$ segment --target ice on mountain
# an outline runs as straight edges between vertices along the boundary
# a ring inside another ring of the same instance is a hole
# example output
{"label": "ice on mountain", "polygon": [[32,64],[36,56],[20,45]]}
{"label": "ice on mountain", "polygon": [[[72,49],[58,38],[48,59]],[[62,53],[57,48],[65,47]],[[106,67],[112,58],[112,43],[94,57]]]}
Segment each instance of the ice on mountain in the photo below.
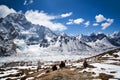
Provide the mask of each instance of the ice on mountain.
{"label": "ice on mountain", "polygon": [[[108,50],[108,49],[112,49],[118,47],[120,44],[119,33],[115,33],[111,36],[118,36],[116,37],[111,37],[110,35],[106,35],[102,33],[96,34],[95,33],[88,35],[84,35],[82,34],[78,36],[68,36],[66,33],[56,34],[49,29],[41,25],[37,25],[33,24],[27,20],[22,12],[17,12],[19,13],[12,13],[7,16],[1,20],[0,25],[0,48],[5,50],[4,54],[3,51],[4,50],[0,51],[0,55],[2,56],[5,54],[10,55],[15,54],[11,57],[15,56],[17,59],[19,56],[19,60],[23,60],[27,58],[25,57],[30,57],[26,60],[32,60],[34,55],[35,60],[44,60],[42,61],[48,60],[48,61],[52,60],[53,61],[58,60],[73,59],[76,55],[76,59],[87,56],[90,56],[95,55]],[[15,60],[18,61],[18,59]],[[72,55],[73,57],[70,56]],[[54,59],[56,60],[53,60]]]}

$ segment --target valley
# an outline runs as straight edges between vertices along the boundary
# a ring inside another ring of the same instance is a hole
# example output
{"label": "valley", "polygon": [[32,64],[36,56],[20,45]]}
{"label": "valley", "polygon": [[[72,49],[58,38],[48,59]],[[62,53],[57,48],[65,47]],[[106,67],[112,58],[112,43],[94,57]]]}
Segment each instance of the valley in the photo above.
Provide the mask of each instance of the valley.
{"label": "valley", "polygon": [[[38,62],[37,65],[33,64],[28,64],[30,65],[25,64],[17,66],[9,66],[9,64],[5,66],[1,66],[0,73],[0,79],[3,80],[21,80],[57,80],[55,79],[60,80],[84,80],[82,79],[96,80],[100,79],[101,80],[118,80],[120,79],[119,74],[120,76],[120,48],[112,50],[111,50],[100,54],[95,56],[89,57],[87,58],[74,61],[66,61],[66,67],[61,69],[59,67],[60,62],[59,61],[55,62],[50,62],[42,63]],[[87,68],[84,68],[83,65],[84,60],[86,60],[89,65]],[[56,64],[58,68],[58,70],[54,71],[52,71],[52,66]]]}

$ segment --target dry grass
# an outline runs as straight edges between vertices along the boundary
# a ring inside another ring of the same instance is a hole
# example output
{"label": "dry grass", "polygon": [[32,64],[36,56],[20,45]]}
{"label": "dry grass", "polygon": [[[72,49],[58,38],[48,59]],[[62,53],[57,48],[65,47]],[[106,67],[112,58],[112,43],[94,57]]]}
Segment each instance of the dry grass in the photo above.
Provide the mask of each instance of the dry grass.
{"label": "dry grass", "polygon": [[104,73],[100,73],[99,76],[100,79],[105,80],[109,80],[109,78],[114,78],[112,77],[114,76],[110,75]]}
{"label": "dry grass", "polygon": [[[71,67],[70,66],[65,67],[67,68],[60,69],[55,71],[51,71],[53,70],[49,68],[50,69],[40,69],[37,71],[38,70],[23,69],[17,69],[17,68],[15,69],[19,71],[18,72],[17,74],[13,74],[6,76],[5,76],[1,78],[10,77],[17,77],[16,79],[12,79],[12,80],[16,80],[19,79],[20,76],[25,74],[25,76],[24,76],[19,80],[26,80],[27,78],[34,77],[34,80],[91,80],[95,79],[98,80],[96,79],[108,80],[109,78],[113,78],[113,76],[102,73],[98,74],[100,75],[95,78],[91,76],[94,74],[97,74],[93,72],[89,72],[83,71],[85,72],[78,72],[81,71],[85,68],[82,66],[81,66],[77,68],[76,66],[71,66],[76,70],[70,70]],[[92,57],[86,58],[87,59],[97,58],[97,62],[101,61],[112,60],[116,61],[120,61],[119,59],[111,59],[108,57],[101,57],[107,54],[110,55],[111,55],[115,57],[118,55],[114,56],[114,54],[112,53],[120,51],[120,49],[117,49],[112,51],[108,51],[102,54],[97,55]],[[80,63],[78,62],[83,62],[84,60],[85,59],[81,59],[77,61],[73,61],[76,63],[76,62]],[[120,66],[120,63],[109,63],[111,64]],[[94,66],[90,65],[86,66],[89,68],[95,68]],[[4,69],[0,69],[1,75],[3,70],[4,71],[5,71]],[[115,71],[111,71],[113,72],[109,72],[112,73],[116,73]],[[46,73],[41,75],[40,75],[41,73]],[[104,70],[104,68],[100,68],[103,70]],[[10,78],[7,80],[11,80]],[[33,72],[30,74],[28,73]],[[60,62],[56,62],[58,63]],[[56,64],[58,65],[60,64]]]}
{"label": "dry grass", "polygon": [[90,76],[94,73],[86,73],[88,72],[84,73],[78,73],[78,71],[72,71],[68,69],[64,69],[66,68],[62,69],[50,72],[51,73],[46,74],[43,76],[35,80],[84,80],[89,79],[87,80],[92,80],[93,77]]}

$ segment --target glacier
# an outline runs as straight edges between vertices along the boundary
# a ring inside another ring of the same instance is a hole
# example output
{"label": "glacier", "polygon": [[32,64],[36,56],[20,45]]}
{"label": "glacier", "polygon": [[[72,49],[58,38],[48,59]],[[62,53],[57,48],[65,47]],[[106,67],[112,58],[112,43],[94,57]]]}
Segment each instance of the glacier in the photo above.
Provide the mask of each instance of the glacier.
{"label": "glacier", "polygon": [[70,36],[64,33],[58,34],[57,34],[44,26],[40,25],[37,25],[33,24],[26,19],[25,15],[21,12],[16,12],[18,13],[12,13],[3,18],[0,19],[0,62],[2,63],[6,62],[29,61],[53,61],[72,60],[76,60],[87,57],[99,54],[106,51],[120,47],[120,32],[115,32],[111,34],[98,33],[98,34],[93,33],[89,35],[79,34],[81,35],[75,36]]}

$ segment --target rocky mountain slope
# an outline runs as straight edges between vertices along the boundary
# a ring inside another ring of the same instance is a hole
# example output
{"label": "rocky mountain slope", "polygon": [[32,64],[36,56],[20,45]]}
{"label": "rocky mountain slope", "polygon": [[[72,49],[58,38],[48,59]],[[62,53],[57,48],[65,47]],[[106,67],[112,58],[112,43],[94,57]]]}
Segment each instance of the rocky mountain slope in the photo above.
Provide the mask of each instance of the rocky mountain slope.
{"label": "rocky mountain slope", "polygon": [[16,55],[20,54],[19,55],[18,57],[28,56],[33,56],[38,57],[44,55],[42,56],[48,55],[65,54],[69,54],[91,55],[95,55],[96,53],[100,53],[108,50],[116,48],[120,46],[120,32],[116,32],[112,34],[107,35],[102,33],[96,34],[93,33],[89,35],[70,36],[69,36],[65,34],[56,34],[49,29],[41,25],[35,25],[31,23],[28,21],[27,20],[22,12],[17,12],[19,13],[12,13],[5,17],[0,19],[0,56]]}
{"label": "rocky mountain slope", "polygon": [[13,55],[11,54],[15,53],[17,47],[18,48],[21,46],[16,46],[18,45],[14,44],[14,40],[16,39],[20,40],[24,40],[26,44],[27,44],[31,45],[29,44],[41,43],[39,42],[45,38],[46,37],[48,37],[53,38],[51,37],[56,36],[52,31],[47,28],[46,27],[32,24],[26,20],[26,19],[23,13],[21,12],[17,12],[19,13],[12,13],[5,17],[6,18],[1,18],[0,25],[0,44],[1,42],[0,47],[0,56],[9,55]]}

